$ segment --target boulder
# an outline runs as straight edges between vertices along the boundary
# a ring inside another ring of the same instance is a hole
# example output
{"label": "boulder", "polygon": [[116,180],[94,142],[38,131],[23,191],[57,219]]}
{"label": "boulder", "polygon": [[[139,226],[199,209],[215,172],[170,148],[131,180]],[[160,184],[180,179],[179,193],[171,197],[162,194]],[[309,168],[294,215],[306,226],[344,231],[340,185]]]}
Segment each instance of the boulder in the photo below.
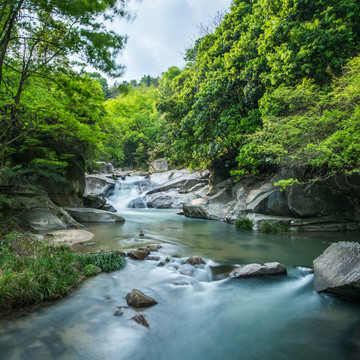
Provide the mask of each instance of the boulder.
{"label": "boulder", "polygon": [[150,254],[150,250],[147,248],[138,248],[138,249],[128,254],[132,257],[138,260],[143,260]]}
{"label": "boulder", "polygon": [[354,217],[355,210],[353,202],[344,194],[334,189],[327,185],[320,185],[316,184],[310,185],[304,185],[296,184],[290,188],[287,198],[290,211],[297,217],[304,218],[310,217],[337,216],[347,220],[352,220]]}
{"label": "boulder", "polygon": [[356,298],[360,298],[360,244],[356,242],[339,242],[331,245],[326,249],[322,255],[315,259],[313,263],[314,267],[314,287],[317,292],[321,292],[326,291],[332,293]]}
{"label": "boulder", "polygon": [[300,231],[341,231],[360,230],[360,222],[351,222],[343,219],[343,218],[336,216],[325,216],[321,217],[317,217],[301,219],[294,219],[290,222],[291,230]]}
{"label": "boulder", "polygon": [[263,265],[254,263],[255,264],[249,264],[240,266],[230,273],[230,278],[237,278],[254,277],[258,277],[270,275],[286,275],[287,273],[286,267],[277,262],[270,262]]}
{"label": "boulder", "polygon": [[169,167],[167,160],[159,159],[151,162],[149,168],[149,172],[150,174],[154,173],[167,172]]}
{"label": "boulder", "polygon": [[69,208],[67,207],[63,209],[72,216],[76,220],[80,222],[95,222],[99,223],[114,222],[123,222],[126,220],[122,216],[108,211],[98,209],[84,208]]}
{"label": "boulder", "polygon": [[40,192],[25,192],[12,195],[12,211],[16,217],[28,224],[35,230],[42,231],[47,231],[81,227],[81,225],[76,221],[66,212],[52,202],[47,194]]}
{"label": "boulder", "polygon": [[144,294],[138,290],[134,288],[131,292],[126,295],[126,301],[128,305],[138,308],[141,307],[148,307],[157,304],[157,301],[150,297]]}
{"label": "boulder", "polygon": [[98,196],[109,196],[113,191],[115,189],[116,181],[105,176],[101,175],[86,175],[86,186],[84,195],[87,196],[87,195]]}
{"label": "boulder", "polygon": [[193,256],[189,258],[186,260],[186,264],[187,263],[194,266],[195,265],[206,264],[206,262],[201,258],[197,256]]}

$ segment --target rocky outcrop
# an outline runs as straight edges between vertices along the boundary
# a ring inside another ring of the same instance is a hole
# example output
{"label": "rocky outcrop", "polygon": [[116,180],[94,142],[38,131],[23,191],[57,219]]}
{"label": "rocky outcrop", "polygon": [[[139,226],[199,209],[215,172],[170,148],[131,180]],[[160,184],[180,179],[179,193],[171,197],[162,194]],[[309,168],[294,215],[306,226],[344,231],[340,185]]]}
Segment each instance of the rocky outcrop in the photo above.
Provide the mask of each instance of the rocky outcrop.
{"label": "rocky outcrop", "polygon": [[110,178],[103,175],[86,175],[86,186],[84,195],[86,196],[90,195],[93,196],[109,196],[115,188],[116,182],[116,181]]}
{"label": "rocky outcrop", "polygon": [[70,215],[51,201],[47,194],[39,192],[29,192],[17,193],[12,195],[12,211],[18,218],[31,226],[34,230],[43,231],[47,231],[64,229],[77,227],[81,226],[78,222],[73,219]]}
{"label": "rocky outcrop", "polygon": [[287,273],[286,267],[277,262],[269,262],[271,263],[266,263],[262,265],[254,263],[255,264],[249,264],[240,266],[230,273],[229,277],[234,279],[234,278],[257,277],[272,275],[286,275]]}
{"label": "rocky outcrop", "polygon": [[64,208],[64,210],[72,216],[76,220],[80,222],[94,222],[98,223],[111,222],[124,222],[125,220],[123,217],[117,214],[103,210],[87,208]]}
{"label": "rocky outcrop", "polygon": [[277,181],[288,178],[292,174],[283,172],[272,177],[260,176],[245,176],[236,183],[234,179],[230,178],[214,186],[200,198],[190,199],[182,205],[185,216],[217,220],[222,220],[232,223],[241,218],[247,218],[253,221],[254,225],[253,229],[258,230],[263,222],[286,225],[290,230],[301,231],[324,231],[353,230],[360,229],[360,175],[357,177],[353,175],[349,176],[349,181],[346,181],[346,176],[338,176],[330,179],[326,182],[309,185],[296,184],[284,191],[274,185]]}
{"label": "rocky outcrop", "polygon": [[151,162],[149,168],[149,172],[150,174],[154,173],[158,173],[165,172],[169,170],[169,165],[167,161],[162,159],[158,159]]}
{"label": "rocky outcrop", "polygon": [[138,290],[134,288],[131,292],[126,295],[126,301],[128,305],[138,308],[152,306],[157,304],[157,301],[150,297],[144,294]]}
{"label": "rocky outcrop", "polygon": [[202,196],[205,194],[208,188],[207,172],[195,172],[191,173],[185,169],[183,170],[176,170],[153,174],[150,177],[150,182],[154,188],[149,190],[143,198],[134,200],[135,207],[139,203],[141,207],[141,200],[145,203],[148,208],[173,208],[177,209],[181,208],[184,203],[193,200]]}
{"label": "rocky outcrop", "polygon": [[324,251],[324,253],[314,260],[314,287],[317,292],[321,292],[326,291],[332,293],[356,298],[360,298],[360,244],[355,242],[339,242],[331,245]]}

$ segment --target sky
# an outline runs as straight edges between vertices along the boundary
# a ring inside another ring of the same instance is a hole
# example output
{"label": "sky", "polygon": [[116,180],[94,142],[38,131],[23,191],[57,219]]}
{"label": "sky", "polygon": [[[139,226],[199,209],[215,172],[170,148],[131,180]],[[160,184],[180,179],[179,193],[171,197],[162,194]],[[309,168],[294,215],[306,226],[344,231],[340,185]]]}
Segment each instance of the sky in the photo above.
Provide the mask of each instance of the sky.
{"label": "sky", "polygon": [[145,75],[159,76],[171,66],[177,66],[181,68],[184,64],[183,57],[184,50],[198,37],[200,24],[208,24],[218,11],[228,10],[232,0],[130,0],[129,9],[137,14],[132,23],[122,19],[111,24],[111,29],[122,35],[126,34],[128,38],[126,46],[118,58],[119,62],[126,66],[124,75],[118,82],[134,79],[139,80]]}

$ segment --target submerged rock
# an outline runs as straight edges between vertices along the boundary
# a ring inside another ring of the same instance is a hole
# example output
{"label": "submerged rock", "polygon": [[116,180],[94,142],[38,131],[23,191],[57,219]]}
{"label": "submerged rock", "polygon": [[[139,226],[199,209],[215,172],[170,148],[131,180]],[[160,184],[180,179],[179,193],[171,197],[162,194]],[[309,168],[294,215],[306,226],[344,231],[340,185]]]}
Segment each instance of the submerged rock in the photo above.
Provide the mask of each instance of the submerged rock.
{"label": "submerged rock", "polygon": [[263,265],[255,263],[251,264],[243,265],[237,268],[232,272],[230,273],[229,277],[232,278],[256,277],[271,275],[286,275],[287,273],[286,267],[277,262],[270,262]]}
{"label": "submerged rock", "polygon": [[314,260],[314,287],[317,292],[326,291],[332,293],[356,298],[360,298],[360,244],[355,242],[340,242],[330,245],[324,252],[324,253]]}
{"label": "submerged rock", "polygon": [[148,249],[151,251],[158,251],[161,247],[161,245],[155,244],[151,244],[147,246],[147,250]]}
{"label": "submerged rock", "polygon": [[206,262],[201,258],[197,256],[193,256],[189,258],[186,260],[186,264],[187,263],[191,265],[195,265],[206,264]]}
{"label": "submerged rock", "polygon": [[131,320],[133,320],[139,324],[145,327],[150,328],[150,327],[149,323],[148,323],[143,315],[139,314],[140,315],[136,315],[131,318]]}
{"label": "submerged rock", "polygon": [[150,297],[144,294],[138,290],[134,288],[131,292],[126,295],[126,301],[128,305],[135,307],[148,307],[157,304],[157,301]]}

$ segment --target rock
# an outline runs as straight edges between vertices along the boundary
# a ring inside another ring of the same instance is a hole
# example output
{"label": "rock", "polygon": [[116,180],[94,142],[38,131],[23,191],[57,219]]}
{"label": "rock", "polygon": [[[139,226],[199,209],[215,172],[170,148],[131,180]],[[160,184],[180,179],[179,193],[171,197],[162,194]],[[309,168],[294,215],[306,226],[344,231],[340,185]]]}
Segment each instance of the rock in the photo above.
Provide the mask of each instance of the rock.
{"label": "rock", "polygon": [[14,216],[18,217],[22,221],[30,225],[34,230],[43,231],[47,231],[79,227],[83,226],[76,221],[66,212],[51,201],[47,194],[40,192],[29,192],[16,193],[11,196],[12,201],[11,210]]}
{"label": "rock", "polygon": [[324,252],[324,253],[314,260],[314,287],[317,292],[326,291],[332,293],[356,298],[360,298],[360,244],[356,242],[340,242],[330,245]]}
{"label": "rock", "polygon": [[151,244],[147,246],[147,250],[148,249],[151,251],[158,251],[161,247],[161,245],[155,244]]}
{"label": "rock", "polygon": [[330,186],[324,185],[304,185],[296,184],[290,188],[287,198],[290,211],[297,217],[304,218],[310,217],[335,216],[341,217],[342,219],[353,220],[355,211],[353,202],[344,194],[331,188]]}
{"label": "rock", "polygon": [[246,217],[253,222],[254,225],[252,229],[256,231],[261,229],[261,225],[265,222],[272,224],[279,224],[284,225],[288,227],[290,227],[290,225],[294,218],[290,217],[272,216],[260,214],[255,214],[249,213]]}
{"label": "rock", "polygon": [[185,215],[184,211],[183,210],[179,210],[176,214],[176,215],[180,215],[181,216]]}
{"label": "rock", "polygon": [[106,199],[99,196],[86,195],[84,196],[83,197],[83,201],[84,207],[91,208],[101,209],[106,203]]}
{"label": "rock", "polygon": [[131,292],[126,295],[126,301],[128,305],[138,308],[141,307],[148,307],[157,304],[157,301],[150,297],[144,294],[138,290],[134,288]]}
{"label": "rock", "polygon": [[271,275],[286,275],[287,271],[284,266],[277,262],[270,262],[263,265],[254,263],[255,264],[249,264],[240,266],[230,273],[229,277],[232,278],[256,277]]}
{"label": "rock", "polygon": [[125,220],[123,217],[117,214],[113,213],[103,210],[98,209],[82,208],[69,208],[65,207],[64,210],[70,214],[74,219],[80,222],[94,222],[98,223],[115,222],[124,222]]}
{"label": "rock", "polygon": [[89,231],[82,229],[70,229],[66,230],[59,230],[47,233],[46,235],[52,237],[52,241],[56,243],[65,243],[71,245],[75,244],[76,243],[91,244],[95,244],[95,242],[91,243],[89,243],[89,239],[90,241],[94,236],[94,234]]}
{"label": "rock", "polygon": [[166,262],[165,264],[165,261],[162,261],[157,264],[158,267],[162,267],[165,266]]}
{"label": "rock", "polygon": [[149,173],[151,174],[156,173],[167,172],[169,166],[167,161],[163,159],[159,159],[151,162],[149,168]]}
{"label": "rock", "polygon": [[136,315],[131,318],[131,320],[133,320],[141,325],[145,327],[150,328],[150,327],[149,323],[148,323],[143,315],[139,314],[140,315]]}
{"label": "rock", "polygon": [[144,260],[150,253],[150,250],[146,248],[138,248],[137,250],[133,251],[131,256],[136,259],[140,260]]}
{"label": "rock", "polygon": [[114,167],[111,163],[101,162],[96,162],[99,166],[98,172],[104,174],[113,174],[114,172]]}
{"label": "rock", "polygon": [[123,314],[123,312],[119,310],[117,311],[112,315],[117,316],[122,316]]}
{"label": "rock", "polygon": [[197,256],[193,256],[189,258],[186,260],[186,264],[187,263],[191,265],[195,265],[206,264],[206,262],[201,258]]}
{"label": "rock", "polygon": [[294,219],[290,222],[291,230],[300,231],[339,231],[360,230],[360,222],[353,222],[347,221],[337,216],[324,216],[322,217],[317,217],[302,219]]}
{"label": "rock", "polygon": [[84,195],[87,196],[87,195],[98,196],[109,196],[113,191],[115,187],[116,181],[105,176],[101,175],[86,175],[86,186]]}
{"label": "rock", "polygon": [[145,202],[142,198],[137,198],[129,202],[128,207],[131,208],[146,208],[147,206]]}

